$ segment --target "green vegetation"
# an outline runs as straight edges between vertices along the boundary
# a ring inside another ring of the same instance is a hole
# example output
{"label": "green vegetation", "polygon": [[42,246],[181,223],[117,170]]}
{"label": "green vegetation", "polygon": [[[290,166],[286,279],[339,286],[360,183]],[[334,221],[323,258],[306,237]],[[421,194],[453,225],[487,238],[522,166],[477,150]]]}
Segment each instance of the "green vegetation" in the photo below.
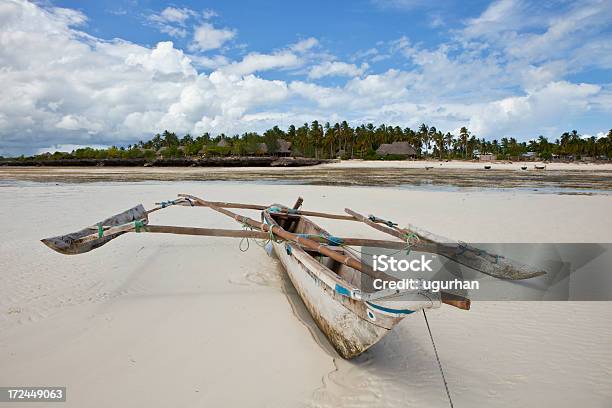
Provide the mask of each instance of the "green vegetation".
{"label": "green vegetation", "polygon": [[[143,159],[151,160],[156,158],[207,157],[268,155],[290,155],[324,159],[329,158],[398,159],[402,156],[389,155],[383,158],[377,155],[376,150],[381,144],[402,141],[410,143],[422,157],[442,159],[472,159],[475,154],[495,154],[498,159],[517,159],[529,152],[533,155],[542,159],[557,157],[568,159],[579,159],[586,156],[595,158],[612,157],[612,129],[602,138],[582,138],[577,131],[566,132],[552,143],[542,136],[528,142],[519,142],[514,138],[504,138],[492,140],[479,139],[464,127],[460,129],[459,134],[443,133],[422,123],[418,130],[382,125],[376,127],[372,124],[350,127],[347,122],[321,125],[317,120],[297,128],[292,125],[285,131],[276,126],[260,134],[252,132],[231,136],[223,134],[212,137],[208,132],[195,138],[188,134],[180,138],[175,133],[167,131],[156,135],[148,141],[122,147],[113,146],[107,149],[81,148],[68,153],[47,153],[28,158],[22,157],[17,159],[51,160],[58,159]],[[291,142],[291,151],[282,148],[282,141]]]}

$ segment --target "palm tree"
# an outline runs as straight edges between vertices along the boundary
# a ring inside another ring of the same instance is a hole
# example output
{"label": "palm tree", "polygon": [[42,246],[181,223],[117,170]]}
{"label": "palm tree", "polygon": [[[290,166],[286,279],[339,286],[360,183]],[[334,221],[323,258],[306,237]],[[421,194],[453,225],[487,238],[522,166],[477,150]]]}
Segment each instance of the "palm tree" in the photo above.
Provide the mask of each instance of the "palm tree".
{"label": "palm tree", "polygon": [[309,137],[314,147],[315,153],[315,158],[319,159],[320,153],[320,148],[322,147],[323,137],[323,128],[316,119],[314,120],[310,126]]}
{"label": "palm tree", "polygon": [[460,146],[463,151],[463,159],[467,158],[467,148],[468,140],[470,135],[468,129],[465,127],[461,127],[459,136]]}
{"label": "palm tree", "polygon": [[449,132],[448,131],[444,137],[446,146],[447,146],[447,151],[451,152],[449,151],[453,148],[454,136]]}
{"label": "palm tree", "polygon": [[296,133],[296,137],[298,141],[301,153],[305,156],[309,156],[310,152],[309,151],[309,125],[305,122],[301,127],[297,129]]}
{"label": "palm tree", "polygon": [[329,148],[329,158],[333,158],[334,136],[334,131],[331,127],[330,123],[326,122],[323,128],[324,128],[324,139],[323,144],[327,147]]}

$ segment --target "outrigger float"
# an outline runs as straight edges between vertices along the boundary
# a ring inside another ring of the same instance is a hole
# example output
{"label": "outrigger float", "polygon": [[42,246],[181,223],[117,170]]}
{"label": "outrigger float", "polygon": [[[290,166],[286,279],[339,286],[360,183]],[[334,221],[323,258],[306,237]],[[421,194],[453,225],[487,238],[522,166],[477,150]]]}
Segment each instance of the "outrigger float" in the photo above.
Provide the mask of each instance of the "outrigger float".
{"label": "outrigger float", "polygon": [[[394,289],[374,290],[373,281],[378,278],[391,281],[397,278],[375,270],[369,265],[361,262],[353,247],[376,247],[402,250],[408,247],[413,251],[438,254],[455,262],[500,279],[518,280],[536,277],[546,273],[463,243],[441,238],[412,226],[401,228],[393,222],[374,216],[365,216],[347,208],[343,215],[300,210],[303,201],[300,197],[292,208],[280,204],[262,205],[207,201],[191,195],[180,194],[178,199],[159,203],[153,208],[146,211],[142,204],[74,233],[41,240],[49,247],[62,254],[80,254],[93,250],[126,233],[162,233],[267,240],[284,267],[290,279],[316,323],[342,357],[348,359],[359,355],[375,344],[407,316],[418,311],[439,307],[442,303],[466,310],[470,308],[470,299],[453,293],[409,289],[403,290]],[[216,229],[148,224],[150,214],[173,205],[196,207],[206,207],[232,218],[243,225],[243,230]],[[394,241],[333,236],[312,221],[314,217],[361,222],[394,237]],[[229,210],[245,209],[262,211],[260,222]]]}

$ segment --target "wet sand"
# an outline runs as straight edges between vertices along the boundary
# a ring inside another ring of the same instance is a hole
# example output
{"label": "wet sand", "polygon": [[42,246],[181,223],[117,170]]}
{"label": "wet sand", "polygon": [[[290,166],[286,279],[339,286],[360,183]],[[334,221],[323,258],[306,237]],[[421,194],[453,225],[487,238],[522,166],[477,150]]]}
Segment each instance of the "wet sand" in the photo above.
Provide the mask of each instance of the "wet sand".
{"label": "wet sand", "polygon": [[519,165],[492,165],[492,169],[486,170],[479,163],[474,163],[400,162],[344,162],[305,168],[133,168],[105,168],[101,167],[65,168],[32,167],[24,168],[0,168],[0,186],[16,181],[50,182],[67,183],[119,181],[251,181],[267,183],[351,186],[382,186],[412,188],[503,188],[538,189],[564,193],[583,193],[592,194],[612,190],[612,170],[606,165],[581,165],[549,167],[545,170],[534,170],[532,163],[529,170],[521,170]]}
{"label": "wet sand", "polygon": [[[238,240],[150,234],[127,234],[90,253],[73,256],[58,255],[39,242],[40,238],[73,231],[141,202],[147,207],[187,192],[213,200],[265,203],[292,203],[299,194],[305,198],[304,208],[339,213],[347,206],[416,225],[438,234],[469,242],[611,242],[612,220],[608,215],[612,197],[528,193],[511,190],[412,191],[391,188],[290,185],[268,185],[249,182],[45,183],[13,182],[0,189],[3,210],[0,219],[0,384],[68,386],[68,407],[144,406],[306,407],[448,407],[448,403],[422,315],[409,316],[396,329],[364,355],[349,362],[339,358],[313,324],[277,262],[256,245],[241,253]],[[499,406],[609,407],[612,400],[612,304],[608,302],[475,302],[469,313],[447,306],[427,312],[455,406]],[[238,223],[203,208],[172,207],[151,216],[153,223],[239,229]],[[317,219],[321,225],[337,234],[383,238],[382,234],[354,222]]]}

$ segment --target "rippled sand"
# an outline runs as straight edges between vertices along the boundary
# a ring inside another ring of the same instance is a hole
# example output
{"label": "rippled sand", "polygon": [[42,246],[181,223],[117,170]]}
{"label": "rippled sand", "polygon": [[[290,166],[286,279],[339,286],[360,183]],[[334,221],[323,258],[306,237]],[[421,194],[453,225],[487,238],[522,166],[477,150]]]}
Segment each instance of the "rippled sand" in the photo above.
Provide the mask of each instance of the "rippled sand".
{"label": "rippled sand", "polygon": [[[358,359],[346,362],[338,357],[315,326],[287,280],[280,265],[256,245],[241,253],[237,239],[129,233],[88,254],[69,256],[57,254],[39,242],[40,238],[71,232],[141,202],[147,206],[188,192],[211,200],[268,203],[292,203],[298,195],[304,196],[304,208],[339,213],[347,206],[404,223],[412,223],[441,235],[469,242],[611,242],[610,194],[589,196],[521,193],[511,190],[411,191],[391,188],[323,186],[209,182],[95,183],[15,183],[0,188],[0,337],[0,384],[67,386],[68,407],[137,406],[141,407],[198,406],[249,407],[448,407],[448,403],[422,315],[409,315],[392,333]],[[536,407],[609,407],[612,400],[612,302],[475,302],[469,313],[447,306],[427,312],[455,406]],[[240,224],[204,208],[172,207],[151,215],[153,223],[240,229]],[[384,238],[382,234],[354,222],[319,219],[320,224],[336,234]]]}

